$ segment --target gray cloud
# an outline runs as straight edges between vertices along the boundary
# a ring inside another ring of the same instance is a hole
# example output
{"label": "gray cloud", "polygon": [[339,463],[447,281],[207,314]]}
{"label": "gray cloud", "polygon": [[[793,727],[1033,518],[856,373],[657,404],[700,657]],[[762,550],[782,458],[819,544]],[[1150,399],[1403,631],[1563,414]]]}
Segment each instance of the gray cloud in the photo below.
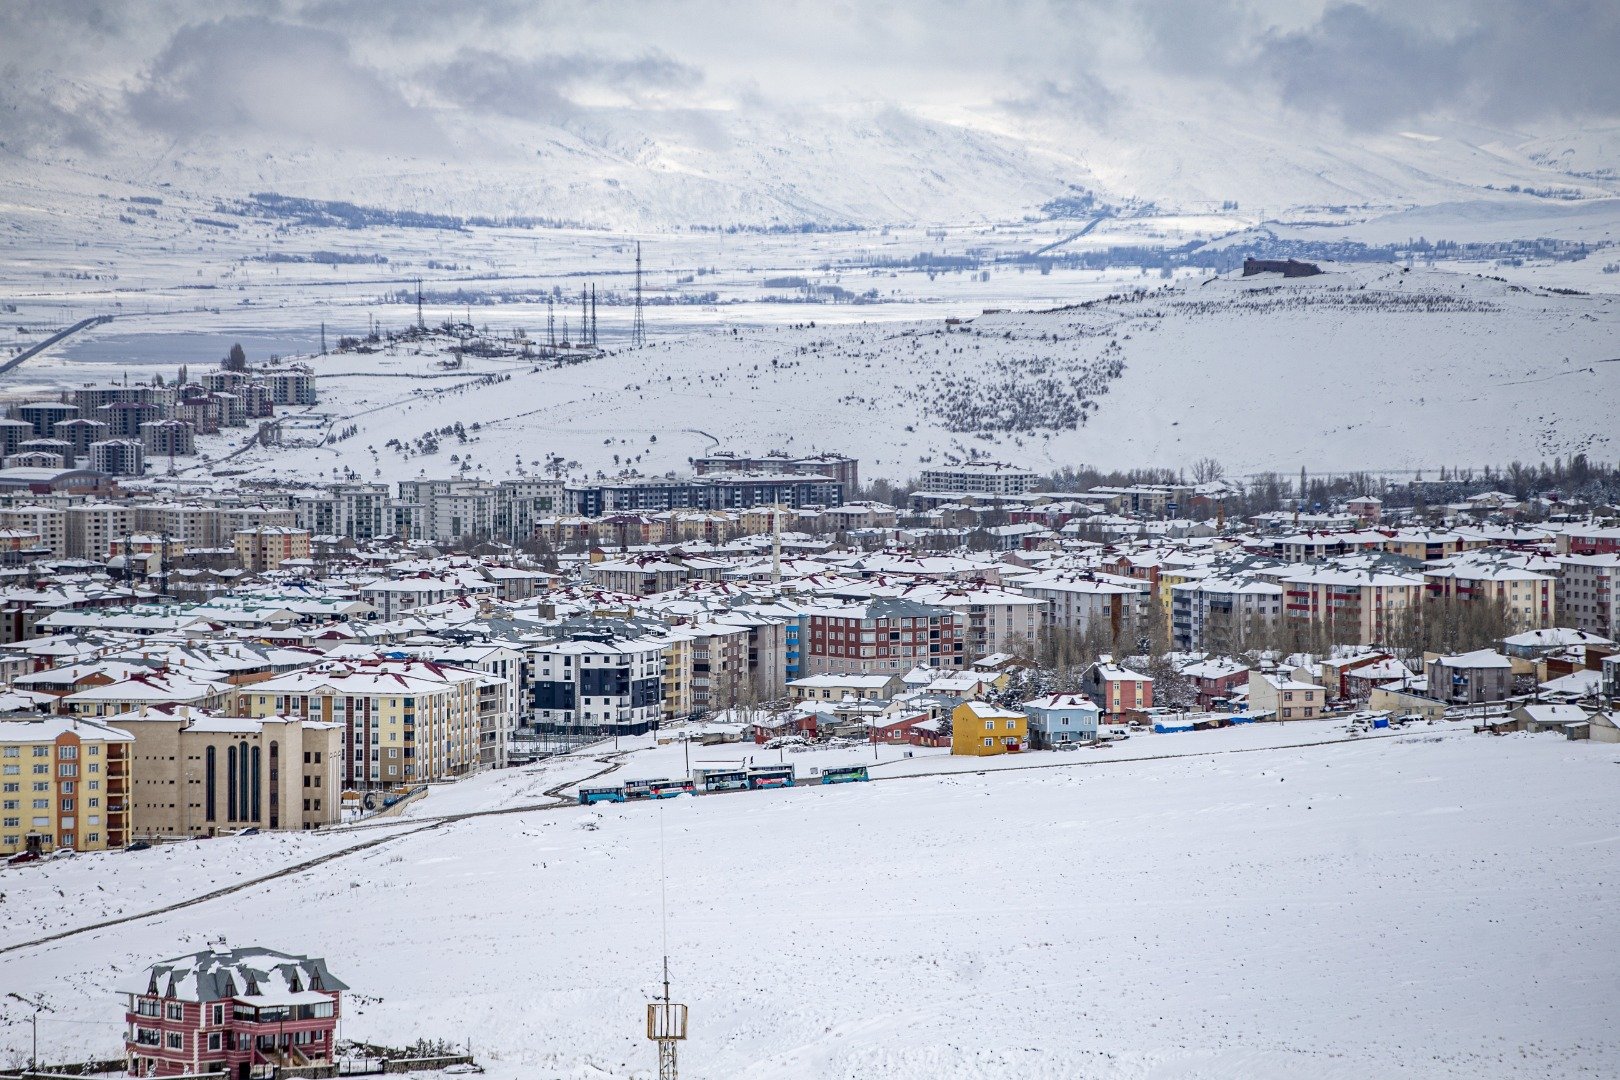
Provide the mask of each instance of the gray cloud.
{"label": "gray cloud", "polygon": [[444,142],[430,115],[409,102],[392,81],[354,58],[345,39],[333,32],[253,16],[185,26],[176,33],[125,99],[130,115],[149,129],[177,137],[197,135],[262,136],[273,140],[390,150],[434,150]]}
{"label": "gray cloud", "polygon": [[1275,83],[1286,106],[1335,116],[1353,128],[1376,129],[1420,118],[1441,116],[1503,124],[1542,121],[1573,123],[1596,117],[1611,118],[1620,112],[1620,84],[1612,76],[1613,59],[1620,54],[1620,6],[1606,0],[1565,0],[1557,3],[1525,4],[1486,0],[1458,9],[1462,15],[1445,25],[1422,22],[1388,7],[1345,3],[1332,4],[1309,28],[1264,34],[1252,58],[1252,73]]}
{"label": "gray cloud", "polygon": [[1109,126],[1142,104],[1217,123],[1234,107],[1261,119],[1297,114],[1371,132],[1438,118],[1543,130],[1577,127],[1620,118],[1620,83],[1610,71],[1620,48],[1620,3],[1609,0],[1197,0],[901,0],[879,5],[784,0],[766,5],[720,0],[474,0],[448,7],[439,0],[20,0],[0,4],[0,139],[13,147],[118,143],[125,135],[225,137],[250,150],[268,141],[422,151],[442,148],[448,130],[482,127],[496,145],[504,119],[574,124],[583,118],[632,139],[636,126],[672,137],[715,138],[728,106],[765,125],[832,105],[876,104],[926,115],[963,116],[1001,108],[1025,124],[1054,119]]}
{"label": "gray cloud", "polygon": [[692,89],[702,83],[702,72],[655,49],[627,59],[585,54],[512,57],[481,49],[462,49],[448,62],[435,65],[425,72],[425,82],[443,99],[475,112],[540,122],[565,120],[578,114],[586,103],[581,95],[592,92],[631,104],[646,105],[659,93]]}

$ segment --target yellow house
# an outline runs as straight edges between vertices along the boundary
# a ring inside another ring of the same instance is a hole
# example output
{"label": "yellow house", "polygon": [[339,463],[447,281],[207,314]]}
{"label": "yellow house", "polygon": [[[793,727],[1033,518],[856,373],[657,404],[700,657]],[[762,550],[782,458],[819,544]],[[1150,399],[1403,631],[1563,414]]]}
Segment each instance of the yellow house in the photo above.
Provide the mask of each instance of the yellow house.
{"label": "yellow house", "polygon": [[60,848],[82,851],[118,850],[129,841],[130,734],[82,717],[52,716],[34,719],[0,721],[0,853],[9,855],[28,850],[44,853]]}
{"label": "yellow house", "polygon": [[969,701],[958,705],[952,712],[952,755],[989,756],[1022,751],[1028,744],[1028,720],[1023,712],[1001,708],[981,701]]}

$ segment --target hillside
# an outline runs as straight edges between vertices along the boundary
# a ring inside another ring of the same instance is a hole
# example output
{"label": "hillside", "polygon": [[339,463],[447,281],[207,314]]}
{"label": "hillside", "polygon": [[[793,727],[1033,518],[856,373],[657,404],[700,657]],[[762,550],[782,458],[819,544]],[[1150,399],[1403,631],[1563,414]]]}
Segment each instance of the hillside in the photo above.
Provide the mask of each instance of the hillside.
{"label": "hillside", "polygon": [[[123,1028],[118,989],[150,962],[225,940],[321,955],[352,989],[340,1035],[401,1045],[420,1036],[465,1043],[497,1080],[647,1078],[654,1055],[640,1028],[661,956],[660,860],[667,864],[668,940],[675,995],[692,1006],[691,1040],[682,1049],[682,1076],[836,1080],[1240,1078],[1546,1080],[1613,1074],[1620,1055],[1604,992],[1620,974],[1613,949],[1601,948],[1617,862],[1612,825],[1590,811],[1612,791],[1611,749],[1542,735],[1487,739],[1454,730],[1358,743],[1225,754],[1245,741],[1230,731],[1146,737],[1215,756],[943,776],[472,819],[427,829],[409,820],[383,845],[224,898],[4,955],[8,989],[51,1005],[39,1024],[42,1057],[116,1053]],[[9,908],[86,892],[84,923],[110,904],[96,885],[143,894],[150,876],[173,898],[211,849],[329,848],[321,837],[262,835],[1,871]],[[28,1014],[4,1005],[0,1062],[27,1052]],[[467,780],[466,795],[489,783],[495,804],[509,773]],[[268,865],[292,853],[232,859]]]}
{"label": "hillside", "polygon": [[[316,478],[349,469],[363,479],[396,479],[456,472],[494,478],[535,470],[553,452],[591,471],[631,466],[649,474],[680,467],[720,437],[734,448],[837,449],[860,456],[864,476],[913,477],[929,463],[981,453],[1042,469],[1085,462],[1103,467],[1184,466],[1214,456],[1236,475],[1275,470],[1406,470],[1612,451],[1620,364],[1614,361],[1620,307],[1615,298],[1560,294],[1452,272],[1361,267],[1288,282],[1274,276],[1193,281],[1047,312],[984,315],[956,328],[939,321],[705,332],[564,367],[477,359],[450,373],[410,346],[376,355],[333,355],[313,361],[323,377],[320,426],[358,429],[344,442],[320,448],[249,452],[231,463],[255,475]],[[422,436],[461,423],[469,441],[445,439],[435,453],[420,453]],[[215,457],[236,446],[236,433],[205,446]]]}

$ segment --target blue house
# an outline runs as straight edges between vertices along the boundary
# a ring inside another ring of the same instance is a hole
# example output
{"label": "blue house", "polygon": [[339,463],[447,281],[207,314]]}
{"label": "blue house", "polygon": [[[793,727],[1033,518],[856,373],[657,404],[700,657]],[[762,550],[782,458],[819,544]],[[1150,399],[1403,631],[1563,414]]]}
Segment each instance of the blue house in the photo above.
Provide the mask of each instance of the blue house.
{"label": "blue house", "polygon": [[1052,748],[1065,743],[1091,742],[1097,739],[1101,709],[1083,694],[1057,694],[1022,702],[1021,708],[1028,718],[1031,737],[1037,748]]}

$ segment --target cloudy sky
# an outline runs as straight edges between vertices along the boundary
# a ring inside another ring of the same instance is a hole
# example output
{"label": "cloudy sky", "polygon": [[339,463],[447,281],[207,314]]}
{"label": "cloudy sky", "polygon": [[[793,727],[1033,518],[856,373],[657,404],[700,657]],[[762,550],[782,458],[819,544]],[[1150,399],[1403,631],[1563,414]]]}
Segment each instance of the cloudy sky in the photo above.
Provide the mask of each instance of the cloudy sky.
{"label": "cloudy sky", "polygon": [[19,0],[0,6],[0,140],[13,150],[58,144],[93,150],[129,135],[430,148],[465,127],[515,121],[566,125],[609,113],[684,116],[730,110],[767,112],[884,103],[940,118],[1060,116],[1104,127],[1138,106],[1195,109],[1212,101],[1269,116],[1374,133],[1446,121],[1531,133],[1604,125],[1620,115],[1620,83],[1612,69],[1620,50],[1620,5],[1610,0],[1361,0],[1347,3],[1306,0],[916,0],[802,2],[487,0],[446,5],[433,0]]}

